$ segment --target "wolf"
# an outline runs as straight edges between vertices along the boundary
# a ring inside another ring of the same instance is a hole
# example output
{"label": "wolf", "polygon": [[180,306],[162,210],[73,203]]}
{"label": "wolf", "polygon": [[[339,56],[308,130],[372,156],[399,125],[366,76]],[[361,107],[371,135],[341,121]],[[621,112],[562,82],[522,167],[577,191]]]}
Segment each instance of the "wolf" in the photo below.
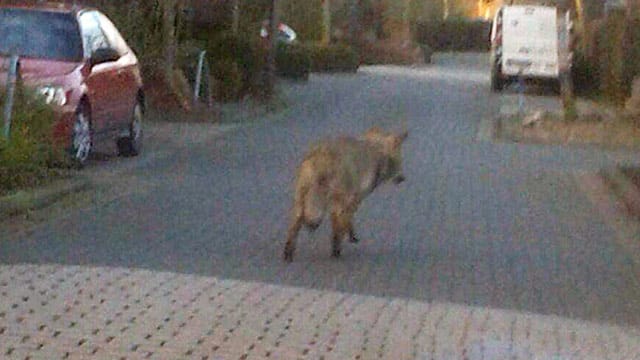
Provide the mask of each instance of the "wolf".
{"label": "wolf", "polygon": [[332,226],[332,257],[340,257],[342,240],[346,237],[353,243],[359,242],[353,228],[353,218],[362,200],[381,184],[388,182],[399,184],[405,180],[402,170],[402,155],[401,146],[408,136],[407,130],[398,133],[388,132],[378,127],[372,127],[359,137],[342,137],[320,141],[309,149],[298,168],[294,185],[294,198],[284,252],[284,261],[292,262],[296,244],[296,238],[303,225],[311,232],[318,228],[328,210]]}

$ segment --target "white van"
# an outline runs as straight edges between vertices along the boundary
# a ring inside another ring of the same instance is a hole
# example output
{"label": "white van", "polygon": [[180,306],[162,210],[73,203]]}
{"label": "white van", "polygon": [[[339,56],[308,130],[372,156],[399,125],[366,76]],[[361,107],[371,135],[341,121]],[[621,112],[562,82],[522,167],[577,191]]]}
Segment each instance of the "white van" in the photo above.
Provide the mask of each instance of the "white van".
{"label": "white van", "polygon": [[526,79],[535,79],[552,80],[557,85],[560,73],[560,66],[558,56],[558,13],[556,7],[531,5],[513,5],[501,7],[497,12],[493,22],[491,34],[491,63],[492,67],[491,86],[492,91],[501,91],[508,82],[517,79],[520,74]]}

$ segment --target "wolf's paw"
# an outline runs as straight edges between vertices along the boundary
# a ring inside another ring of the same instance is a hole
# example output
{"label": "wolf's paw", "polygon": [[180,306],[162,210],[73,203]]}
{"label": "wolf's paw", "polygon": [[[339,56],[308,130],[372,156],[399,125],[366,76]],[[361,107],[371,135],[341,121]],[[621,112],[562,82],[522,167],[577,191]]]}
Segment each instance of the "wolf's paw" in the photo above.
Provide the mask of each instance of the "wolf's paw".
{"label": "wolf's paw", "polygon": [[293,251],[290,249],[285,249],[283,255],[283,260],[288,263],[291,263],[293,260]]}

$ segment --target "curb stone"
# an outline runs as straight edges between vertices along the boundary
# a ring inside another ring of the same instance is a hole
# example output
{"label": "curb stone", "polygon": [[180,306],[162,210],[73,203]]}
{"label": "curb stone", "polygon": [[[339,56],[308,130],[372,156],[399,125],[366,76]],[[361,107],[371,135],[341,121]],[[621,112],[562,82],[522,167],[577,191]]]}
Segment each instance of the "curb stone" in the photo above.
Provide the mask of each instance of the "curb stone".
{"label": "curb stone", "polygon": [[67,195],[89,189],[94,183],[86,176],[74,177],[71,181],[64,179],[58,180],[53,183],[43,187],[26,190],[22,190],[6,196],[0,197],[0,219],[8,218],[14,216],[19,215],[31,210],[42,209],[54,203]]}

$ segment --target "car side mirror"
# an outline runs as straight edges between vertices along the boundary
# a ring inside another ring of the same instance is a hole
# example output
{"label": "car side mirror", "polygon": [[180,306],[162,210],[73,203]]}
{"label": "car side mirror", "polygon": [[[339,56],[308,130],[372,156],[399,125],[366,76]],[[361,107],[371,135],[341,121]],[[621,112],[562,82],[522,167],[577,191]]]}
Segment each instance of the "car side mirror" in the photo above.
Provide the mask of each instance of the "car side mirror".
{"label": "car side mirror", "polygon": [[120,54],[116,50],[112,48],[100,48],[95,50],[91,56],[90,61],[91,66],[95,66],[95,65],[107,62],[116,61],[120,58]]}

